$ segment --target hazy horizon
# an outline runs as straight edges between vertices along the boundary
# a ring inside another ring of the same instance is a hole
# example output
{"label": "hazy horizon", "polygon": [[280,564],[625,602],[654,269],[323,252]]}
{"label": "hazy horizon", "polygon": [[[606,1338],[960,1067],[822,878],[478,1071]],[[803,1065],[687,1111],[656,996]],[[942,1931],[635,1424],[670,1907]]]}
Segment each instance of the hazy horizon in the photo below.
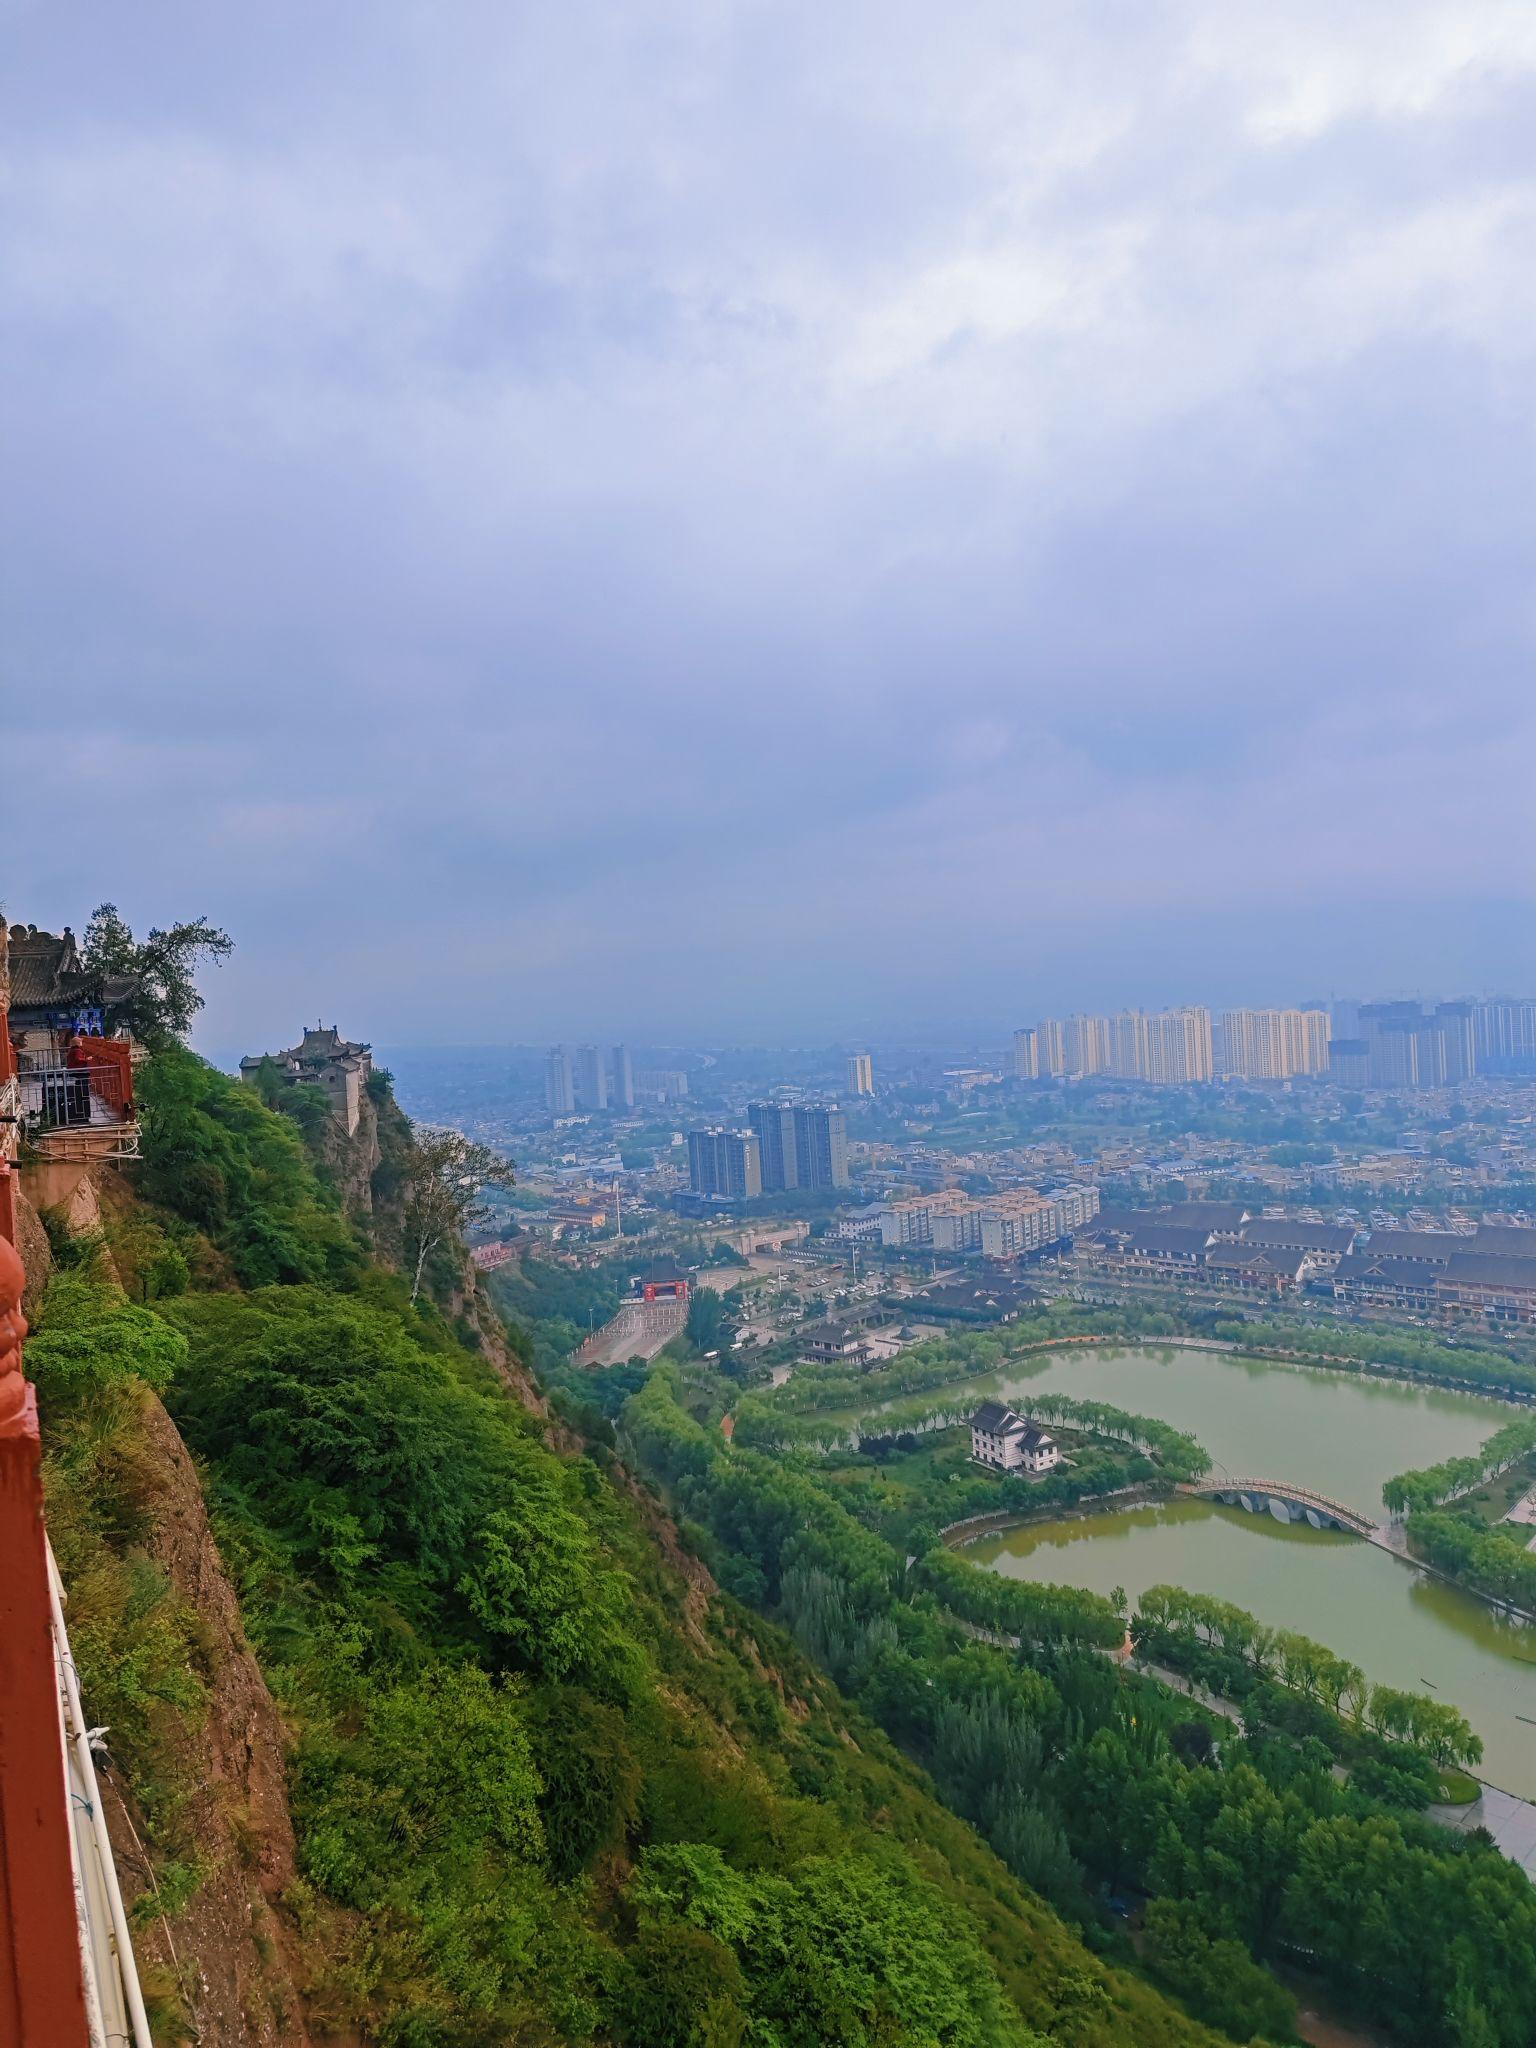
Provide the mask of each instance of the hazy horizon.
{"label": "hazy horizon", "polygon": [[276,1048],[317,1014],[378,1043],[806,1042],[986,1033],[1072,1010],[1536,989],[1532,562],[1536,552],[1536,12],[1502,3],[1282,0],[1258,17],[1200,0],[1027,19],[995,0],[944,9],[573,4],[556,12],[382,4],[355,19],[279,3],[249,14],[9,11],[4,229],[5,688],[15,758],[0,904],[54,929],[111,897],[136,927],[205,913],[237,940],[232,962],[208,974],[200,1043]]}

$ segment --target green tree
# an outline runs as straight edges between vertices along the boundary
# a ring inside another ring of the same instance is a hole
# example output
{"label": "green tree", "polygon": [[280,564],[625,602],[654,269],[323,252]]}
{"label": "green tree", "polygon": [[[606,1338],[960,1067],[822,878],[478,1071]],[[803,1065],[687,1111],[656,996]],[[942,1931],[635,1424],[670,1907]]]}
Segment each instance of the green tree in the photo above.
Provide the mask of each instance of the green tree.
{"label": "green tree", "polygon": [[205,917],[164,928],[152,927],[144,941],[138,942],[113,903],[104,903],[96,909],[85,930],[80,954],[92,999],[104,1009],[110,1026],[127,1026],[145,1045],[158,1049],[184,1037],[205,1002],[194,980],[198,967],[206,961],[221,962],[233,951],[233,941]]}
{"label": "green tree", "polygon": [[415,1303],[420,1293],[428,1260],[443,1247],[457,1243],[470,1228],[490,1213],[481,1199],[487,1187],[510,1187],[516,1178],[511,1162],[456,1130],[418,1130],[402,1162],[399,1193],[404,1244],[411,1277],[410,1299]]}

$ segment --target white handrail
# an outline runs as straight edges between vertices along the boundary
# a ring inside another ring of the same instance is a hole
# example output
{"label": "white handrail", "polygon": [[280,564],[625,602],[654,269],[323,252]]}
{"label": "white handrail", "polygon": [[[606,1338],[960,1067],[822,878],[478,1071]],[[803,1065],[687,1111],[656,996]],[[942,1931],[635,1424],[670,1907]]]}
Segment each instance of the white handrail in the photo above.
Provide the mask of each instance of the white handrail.
{"label": "white handrail", "polygon": [[[107,2048],[154,2048],[141,1992],[124,1903],[103,1808],[63,1612],[64,1591],[50,1544],[47,1553],[52,1626],[66,1748],[72,1841],[82,1919],[81,1944],[94,2036]],[[81,1812],[88,1817],[89,1836],[78,1839]],[[105,1905],[109,1926],[101,1926],[101,1905]]]}

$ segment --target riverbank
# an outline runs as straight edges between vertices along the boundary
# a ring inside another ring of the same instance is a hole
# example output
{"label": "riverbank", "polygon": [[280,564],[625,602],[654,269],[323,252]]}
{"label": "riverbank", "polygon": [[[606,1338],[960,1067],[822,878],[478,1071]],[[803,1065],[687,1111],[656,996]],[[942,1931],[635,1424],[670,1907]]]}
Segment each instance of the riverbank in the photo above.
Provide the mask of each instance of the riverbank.
{"label": "riverbank", "polygon": [[987,1535],[1003,1534],[1014,1528],[1049,1525],[1059,1521],[1078,1520],[1100,1512],[1129,1508],[1172,1497],[1172,1485],[1165,1481],[1150,1481],[1083,1499],[1068,1506],[1050,1505],[1024,1512],[1008,1510],[968,1517],[940,1529],[939,1536],[946,1548],[957,1550]]}
{"label": "riverbank", "polygon": [[[1469,1771],[1465,1773],[1480,1787],[1478,1799],[1461,1805],[1431,1805],[1425,1815],[1438,1824],[1463,1833],[1484,1827],[1505,1855],[1536,1883],[1536,1803],[1522,1799]],[[1135,1655],[1124,1661],[1124,1668],[1153,1679],[1233,1724],[1242,1725],[1242,1711],[1235,1703],[1199,1687],[1169,1667]]]}

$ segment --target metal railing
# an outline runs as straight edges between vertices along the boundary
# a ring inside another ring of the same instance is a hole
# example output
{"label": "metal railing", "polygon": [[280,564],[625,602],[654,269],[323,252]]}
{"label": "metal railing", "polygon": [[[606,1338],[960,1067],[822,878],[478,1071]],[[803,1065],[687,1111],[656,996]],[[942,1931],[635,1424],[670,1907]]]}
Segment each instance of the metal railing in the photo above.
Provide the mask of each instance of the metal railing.
{"label": "metal railing", "polygon": [[30,1128],[46,1130],[62,1129],[85,1125],[123,1123],[131,1113],[131,1104],[121,1067],[112,1063],[69,1065],[59,1062],[39,1063],[27,1061],[17,1077],[22,1114]]}
{"label": "metal railing", "polygon": [[64,1617],[64,1591],[50,1545],[47,1555],[52,1632],[59,1691],[60,1723],[71,1820],[71,1840],[89,2033],[94,2048],[154,2048],[141,1991],[128,1921],[94,1763],[91,1731],[84,1711]]}

